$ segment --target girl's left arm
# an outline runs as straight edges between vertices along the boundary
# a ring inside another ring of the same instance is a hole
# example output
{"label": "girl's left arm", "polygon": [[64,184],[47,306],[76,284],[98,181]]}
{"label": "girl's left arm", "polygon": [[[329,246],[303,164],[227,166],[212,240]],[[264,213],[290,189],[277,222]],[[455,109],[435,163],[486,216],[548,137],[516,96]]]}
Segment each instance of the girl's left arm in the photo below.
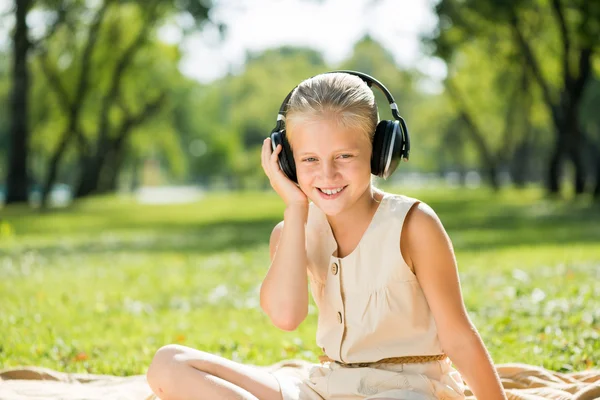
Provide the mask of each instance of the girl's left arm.
{"label": "girl's left arm", "polygon": [[492,360],[479,334],[469,318],[463,301],[455,257],[451,242],[441,222],[433,210],[424,203],[418,203],[407,216],[401,238],[401,249],[406,261],[413,269],[422,288],[435,320],[440,341],[443,349],[461,374],[477,399],[507,399]]}

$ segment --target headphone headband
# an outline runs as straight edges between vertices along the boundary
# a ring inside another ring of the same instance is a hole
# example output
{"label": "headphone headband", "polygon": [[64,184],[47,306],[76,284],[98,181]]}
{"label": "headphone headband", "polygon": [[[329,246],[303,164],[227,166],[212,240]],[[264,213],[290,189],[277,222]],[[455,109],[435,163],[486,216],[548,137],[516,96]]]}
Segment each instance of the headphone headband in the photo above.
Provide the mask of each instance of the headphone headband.
{"label": "headphone headband", "polygon": [[[373,84],[380,89],[388,101],[394,118],[400,120],[402,119],[398,112],[398,108],[390,91],[378,80],[371,76],[361,72],[349,70],[336,70],[323,73],[323,74],[342,73],[350,74],[361,78],[370,88]],[[280,107],[277,119],[277,129],[281,129],[281,121],[285,120],[285,114],[291,97],[293,93],[299,85],[297,85],[290,91],[283,101]]]}

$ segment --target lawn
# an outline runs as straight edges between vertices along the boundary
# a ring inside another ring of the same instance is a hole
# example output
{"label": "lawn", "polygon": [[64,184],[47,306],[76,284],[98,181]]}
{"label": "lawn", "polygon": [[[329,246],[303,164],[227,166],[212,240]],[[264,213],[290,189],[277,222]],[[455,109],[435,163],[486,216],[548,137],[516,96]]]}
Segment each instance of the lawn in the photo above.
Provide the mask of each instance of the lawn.
{"label": "lawn", "polygon": [[[265,365],[288,357],[315,361],[320,353],[314,342],[316,311],[313,306],[306,321],[294,332],[283,332],[272,326],[258,305],[258,288],[269,266],[268,240],[272,227],[281,219],[283,204],[274,193],[214,193],[195,203],[183,205],[140,205],[125,196],[88,199],[67,210],[58,210],[43,214],[18,207],[0,208],[0,368],[22,365],[41,365],[59,370],[124,375],[144,373],[156,349],[167,343],[182,343],[244,362]],[[496,195],[485,190],[429,189],[404,193],[423,199],[437,211],[455,246],[465,302],[470,313],[496,363],[523,362],[566,371],[600,367],[600,209],[584,201],[564,202],[546,200],[538,189],[504,191]]]}

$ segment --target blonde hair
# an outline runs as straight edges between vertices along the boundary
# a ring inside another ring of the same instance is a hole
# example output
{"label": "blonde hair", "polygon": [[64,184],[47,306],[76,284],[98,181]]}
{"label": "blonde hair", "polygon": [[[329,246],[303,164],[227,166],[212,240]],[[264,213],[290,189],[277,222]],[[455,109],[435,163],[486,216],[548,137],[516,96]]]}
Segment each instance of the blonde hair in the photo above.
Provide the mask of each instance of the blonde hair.
{"label": "blonde hair", "polygon": [[290,127],[297,124],[332,118],[340,127],[356,129],[364,133],[372,143],[378,120],[378,113],[374,95],[372,91],[362,79],[357,76],[346,73],[328,73],[315,76],[304,81],[294,90],[289,101],[285,117],[286,129],[286,134],[291,145]]}

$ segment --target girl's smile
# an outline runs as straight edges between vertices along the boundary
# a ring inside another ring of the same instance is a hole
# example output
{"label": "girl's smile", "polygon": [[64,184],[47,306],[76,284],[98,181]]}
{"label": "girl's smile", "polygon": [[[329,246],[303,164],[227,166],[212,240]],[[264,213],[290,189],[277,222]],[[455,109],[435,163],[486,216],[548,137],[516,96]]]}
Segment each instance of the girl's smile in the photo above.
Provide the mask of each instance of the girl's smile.
{"label": "girl's smile", "polygon": [[347,186],[348,185],[336,188],[316,188],[320,191],[321,197],[327,200],[332,200],[337,198],[341,195],[343,191]]}

